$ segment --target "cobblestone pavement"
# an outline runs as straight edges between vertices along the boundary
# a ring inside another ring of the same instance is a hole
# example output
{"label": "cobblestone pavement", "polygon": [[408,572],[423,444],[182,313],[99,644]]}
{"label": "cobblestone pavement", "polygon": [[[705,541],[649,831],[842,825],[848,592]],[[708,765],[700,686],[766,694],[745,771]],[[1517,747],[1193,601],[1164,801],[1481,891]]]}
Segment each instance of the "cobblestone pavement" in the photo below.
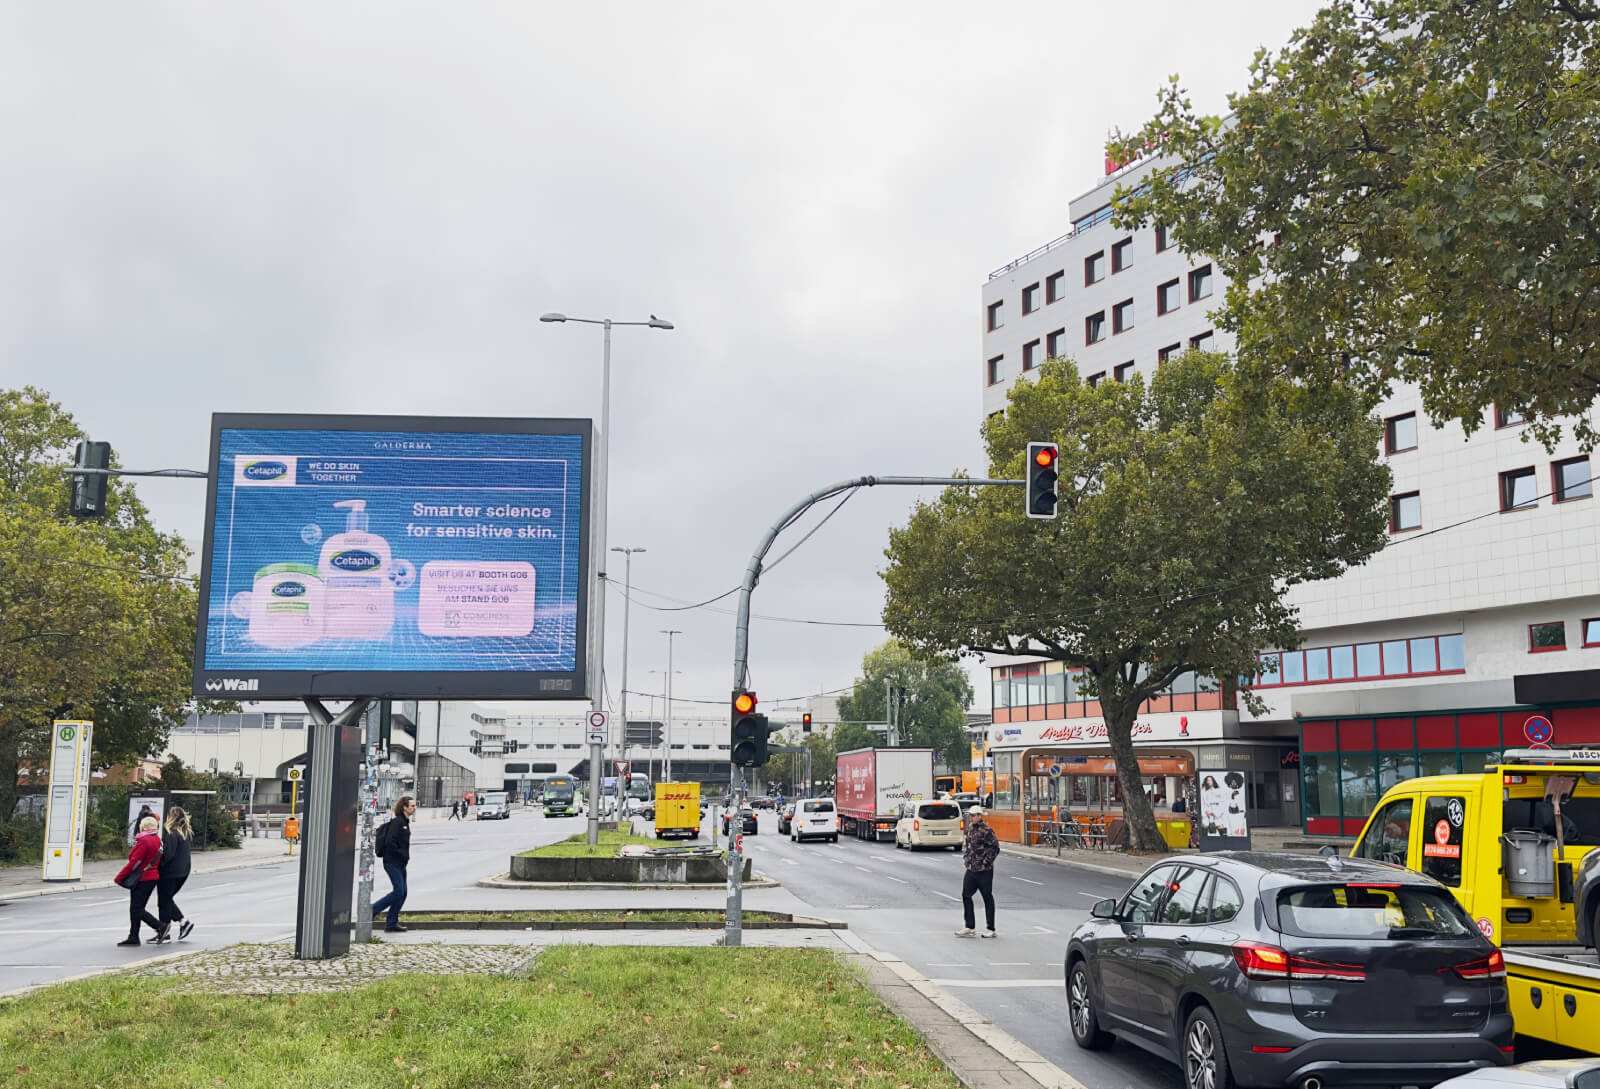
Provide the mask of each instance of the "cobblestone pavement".
{"label": "cobblestone pavement", "polygon": [[292,943],[244,944],[161,962],[126,974],[137,977],[183,979],[197,989],[233,994],[281,994],[325,992],[351,989],[394,975],[411,972],[516,975],[525,971],[542,949],[534,946],[407,944],[376,943],[351,945],[349,955],[320,961],[294,960]]}

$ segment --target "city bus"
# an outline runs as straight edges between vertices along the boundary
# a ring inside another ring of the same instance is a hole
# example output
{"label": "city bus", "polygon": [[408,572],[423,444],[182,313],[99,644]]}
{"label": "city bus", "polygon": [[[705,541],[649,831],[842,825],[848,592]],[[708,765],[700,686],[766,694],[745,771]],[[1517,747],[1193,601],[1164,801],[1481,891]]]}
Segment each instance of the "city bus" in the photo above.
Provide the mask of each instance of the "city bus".
{"label": "city bus", "polygon": [[574,777],[567,775],[554,775],[546,778],[544,785],[543,802],[545,816],[550,817],[578,815],[581,811],[579,796],[579,783]]}

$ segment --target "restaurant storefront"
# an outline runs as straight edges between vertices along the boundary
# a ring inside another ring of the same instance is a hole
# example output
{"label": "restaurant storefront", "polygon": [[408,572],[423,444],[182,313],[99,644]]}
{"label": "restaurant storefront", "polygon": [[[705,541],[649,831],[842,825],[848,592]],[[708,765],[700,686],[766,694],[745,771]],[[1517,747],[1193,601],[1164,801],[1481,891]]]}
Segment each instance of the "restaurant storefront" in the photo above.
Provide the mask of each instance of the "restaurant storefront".
{"label": "restaurant storefront", "polygon": [[1497,761],[1507,748],[1600,745],[1600,706],[1522,706],[1439,712],[1303,719],[1300,724],[1300,768],[1304,830],[1311,835],[1357,836],[1383,793],[1401,781],[1419,776],[1476,772]]}

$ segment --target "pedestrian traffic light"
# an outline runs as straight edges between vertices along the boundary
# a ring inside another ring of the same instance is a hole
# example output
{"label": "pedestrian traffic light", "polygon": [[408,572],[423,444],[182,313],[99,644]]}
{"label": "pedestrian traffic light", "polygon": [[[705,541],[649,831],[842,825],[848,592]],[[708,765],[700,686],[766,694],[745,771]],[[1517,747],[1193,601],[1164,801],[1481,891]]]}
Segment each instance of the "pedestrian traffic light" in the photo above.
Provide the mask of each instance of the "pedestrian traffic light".
{"label": "pedestrian traffic light", "polygon": [[812,732],[812,715],[809,713],[803,713],[802,720],[803,732],[808,733]]}
{"label": "pedestrian traffic light", "polygon": [[766,716],[756,713],[757,697],[752,691],[735,691],[732,702],[731,762],[740,767],[762,767],[769,761],[768,738],[770,730]]}
{"label": "pedestrian traffic light", "polygon": [[[103,472],[75,472],[72,476],[70,515],[82,519],[101,518],[105,515],[109,476]],[[84,440],[77,444],[75,466],[76,470],[104,470],[109,468],[111,451],[108,443]]]}
{"label": "pedestrian traffic light", "polygon": [[1054,443],[1034,442],[1027,445],[1026,482],[1026,516],[1033,519],[1053,519],[1057,516],[1058,446]]}

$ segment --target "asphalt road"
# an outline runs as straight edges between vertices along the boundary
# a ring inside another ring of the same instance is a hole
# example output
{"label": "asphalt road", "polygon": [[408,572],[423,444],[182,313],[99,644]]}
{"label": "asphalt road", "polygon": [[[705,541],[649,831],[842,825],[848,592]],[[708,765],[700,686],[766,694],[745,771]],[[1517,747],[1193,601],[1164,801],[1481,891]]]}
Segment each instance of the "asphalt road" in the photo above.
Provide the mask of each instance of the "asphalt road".
{"label": "asphalt road", "polygon": [[[760,833],[744,839],[756,869],[776,877],[790,893],[814,907],[819,914],[847,921],[851,930],[876,949],[896,955],[1092,1089],[1183,1089],[1178,1068],[1120,1041],[1106,1052],[1090,1053],[1076,1047],[1068,1029],[1063,976],[1063,957],[1068,936],[1096,900],[1125,892],[1131,880],[1077,868],[1002,855],[995,865],[996,939],[960,938],[953,933],[963,925],[960,897],[963,869],[959,852],[897,850],[892,843],[873,844],[843,838],[837,845],[812,840],[798,845],[778,833],[776,815],[759,813]],[[974,898],[979,928],[983,926],[982,899]]]}

